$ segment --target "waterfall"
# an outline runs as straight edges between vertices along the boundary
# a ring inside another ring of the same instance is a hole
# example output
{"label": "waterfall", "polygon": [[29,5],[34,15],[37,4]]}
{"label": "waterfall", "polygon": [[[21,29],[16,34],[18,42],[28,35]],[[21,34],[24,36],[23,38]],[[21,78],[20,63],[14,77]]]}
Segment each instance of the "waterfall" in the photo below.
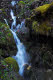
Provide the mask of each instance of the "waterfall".
{"label": "waterfall", "polygon": [[16,15],[15,17],[12,9],[11,8],[10,14],[13,20],[11,27],[12,31],[13,30],[13,26],[16,27]]}
{"label": "waterfall", "polygon": [[18,50],[16,56],[13,56],[13,58],[15,58],[19,66],[19,73],[22,77],[23,75],[23,71],[24,67],[23,66],[24,64],[28,64],[28,59],[29,59],[27,54],[26,51],[25,47],[24,47],[23,43],[21,43],[15,32],[12,30],[11,29],[12,34],[13,34],[16,45]]}
{"label": "waterfall", "polygon": [[13,6],[17,4],[19,2],[17,1],[12,1],[11,4]]}
{"label": "waterfall", "polygon": [[[24,46],[22,42],[21,44],[21,42],[16,33],[16,32],[18,29],[23,27],[24,26],[25,26],[24,22],[25,24],[25,20],[22,21],[20,25],[19,23],[16,27],[16,15],[15,17],[12,9],[11,8],[10,14],[12,18],[13,22],[12,23],[10,31],[12,32],[14,38],[17,48],[18,51],[17,52],[16,56],[13,56],[14,60],[15,58],[19,66],[19,73],[22,77],[23,75],[24,67],[22,67],[26,64],[30,64],[28,63],[29,57],[29,56],[26,51],[25,46]],[[13,7],[16,3],[14,2],[16,1],[13,1],[11,3]],[[7,25],[8,25],[8,23],[6,19],[4,19]],[[14,29],[14,27],[15,27],[15,28]]]}

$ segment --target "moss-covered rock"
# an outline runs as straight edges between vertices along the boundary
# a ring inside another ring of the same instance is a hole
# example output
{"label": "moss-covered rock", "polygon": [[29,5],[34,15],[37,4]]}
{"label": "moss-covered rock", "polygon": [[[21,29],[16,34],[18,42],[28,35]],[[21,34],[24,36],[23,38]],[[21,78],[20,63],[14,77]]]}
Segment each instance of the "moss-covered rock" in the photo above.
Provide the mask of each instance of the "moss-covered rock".
{"label": "moss-covered rock", "polygon": [[32,25],[32,28],[34,31],[35,32],[46,35],[49,35],[49,32],[51,32],[52,28],[49,24],[48,22],[43,22],[42,24],[38,24],[37,20],[36,22],[35,20]]}
{"label": "moss-covered rock", "polygon": [[53,6],[53,2],[49,4],[45,4],[34,9],[33,11],[36,11],[34,12],[39,11],[42,13],[42,14],[46,12],[47,12],[48,9],[52,6]]}
{"label": "moss-covered rock", "polygon": [[17,51],[16,45],[12,34],[9,28],[10,27],[5,24],[0,22],[0,54],[2,57],[6,57],[14,55],[16,55],[16,51]]}
{"label": "moss-covered rock", "polygon": [[37,7],[37,8],[32,11],[32,16],[28,19],[26,19],[26,26],[32,31],[30,33],[34,34],[38,33],[39,34],[45,35],[49,35],[53,37],[53,22],[52,24],[53,20],[53,2],[50,4],[46,4],[42,6]]}
{"label": "moss-covered rock", "polygon": [[[13,80],[17,80],[18,79],[18,80],[23,80],[23,78],[19,75],[17,67],[18,68],[18,65],[15,60],[10,57],[8,59],[6,58],[6,59],[1,61],[1,63],[0,63],[0,80],[12,80],[13,79]],[[15,71],[17,69],[17,71]],[[13,64],[15,64],[13,65]],[[7,61],[6,60],[7,60]],[[9,61],[8,61],[9,60]],[[11,60],[11,61],[10,61]],[[15,70],[14,69],[15,69]]]}
{"label": "moss-covered rock", "polygon": [[10,57],[6,58],[4,60],[8,65],[12,65],[14,71],[18,72],[19,70],[18,64],[17,64],[16,60]]}
{"label": "moss-covered rock", "polygon": [[50,6],[50,4],[46,4],[44,5],[37,8],[36,7],[36,11],[41,11],[41,13],[47,12],[46,11]]}

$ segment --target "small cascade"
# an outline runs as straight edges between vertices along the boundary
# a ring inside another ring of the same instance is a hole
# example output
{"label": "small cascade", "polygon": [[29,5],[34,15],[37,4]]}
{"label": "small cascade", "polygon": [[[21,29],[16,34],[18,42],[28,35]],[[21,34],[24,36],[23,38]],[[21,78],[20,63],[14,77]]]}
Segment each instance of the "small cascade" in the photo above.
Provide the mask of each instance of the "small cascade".
{"label": "small cascade", "polygon": [[[13,22],[12,21],[11,29],[10,29],[13,35],[17,48],[18,51],[17,52],[16,56],[13,56],[14,60],[15,58],[19,66],[19,73],[22,77],[23,76],[24,68],[23,66],[26,64],[30,65],[29,64],[28,62],[29,60],[29,55],[28,55],[24,46],[23,43],[22,44],[16,33],[16,29],[17,31],[18,29],[23,27],[24,25],[25,27],[24,22],[25,24],[25,20],[22,21],[20,25],[19,23],[16,27],[16,15],[15,17],[12,9],[11,8],[10,14],[12,18]],[[15,1],[13,2],[13,0],[11,3],[13,7],[15,5]],[[8,25],[7,21],[8,20],[4,19],[7,25]],[[15,28],[14,29],[14,27],[15,27]]]}
{"label": "small cascade", "polygon": [[11,4],[13,6],[17,4],[19,2],[17,1],[12,1]]}
{"label": "small cascade", "polygon": [[13,30],[13,26],[16,27],[16,15],[15,17],[12,9],[11,8],[10,14],[13,20],[11,27],[11,30]]}
{"label": "small cascade", "polygon": [[23,68],[24,64],[28,64],[29,56],[28,56],[25,48],[23,44],[24,43],[21,43],[15,32],[11,30],[12,34],[13,34],[16,45],[18,50],[16,56],[13,56],[14,60],[15,58],[19,66],[19,70],[20,68],[19,73],[22,77],[23,76],[23,72],[24,66]]}

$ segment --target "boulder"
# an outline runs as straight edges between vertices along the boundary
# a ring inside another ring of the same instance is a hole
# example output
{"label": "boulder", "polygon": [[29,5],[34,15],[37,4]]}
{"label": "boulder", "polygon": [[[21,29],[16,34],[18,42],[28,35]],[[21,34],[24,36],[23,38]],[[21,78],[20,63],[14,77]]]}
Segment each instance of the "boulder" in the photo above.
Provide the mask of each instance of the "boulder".
{"label": "boulder", "polygon": [[12,65],[14,71],[17,72],[19,71],[19,67],[15,59],[10,57],[6,58],[4,60],[8,65]]}
{"label": "boulder", "polygon": [[12,80],[18,80],[16,79],[20,80],[24,80],[23,77],[20,76],[18,72],[18,70],[19,68],[17,63],[13,58],[9,57],[7,58],[6,58],[0,62],[0,80],[9,80],[7,79]]}

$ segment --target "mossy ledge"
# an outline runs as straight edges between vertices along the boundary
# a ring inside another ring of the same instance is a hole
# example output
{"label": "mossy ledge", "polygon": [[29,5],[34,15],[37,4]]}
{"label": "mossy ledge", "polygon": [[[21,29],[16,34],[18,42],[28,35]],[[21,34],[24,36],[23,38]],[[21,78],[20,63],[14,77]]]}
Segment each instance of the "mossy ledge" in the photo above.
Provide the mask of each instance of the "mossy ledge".
{"label": "mossy ledge", "polygon": [[26,27],[28,27],[30,31],[31,34],[35,34],[36,36],[36,34],[47,35],[48,37],[48,35],[53,37],[53,23],[52,25],[53,19],[53,2],[50,4],[46,4],[42,6],[40,6],[36,8],[33,10],[32,11],[33,14],[32,15],[29,19],[28,17],[25,22],[26,22],[25,25],[26,23]]}

